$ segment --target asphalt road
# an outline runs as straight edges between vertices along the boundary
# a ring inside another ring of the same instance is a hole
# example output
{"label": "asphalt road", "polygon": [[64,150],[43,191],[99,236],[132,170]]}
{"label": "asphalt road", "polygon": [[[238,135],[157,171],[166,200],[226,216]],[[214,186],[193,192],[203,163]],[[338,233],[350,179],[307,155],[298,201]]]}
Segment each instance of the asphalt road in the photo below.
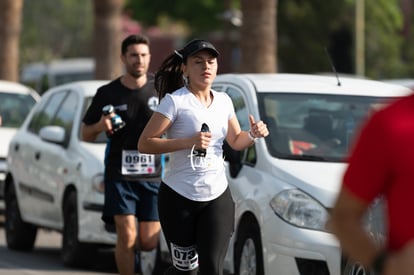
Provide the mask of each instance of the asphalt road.
{"label": "asphalt road", "polygon": [[[84,270],[69,268],[64,266],[60,258],[61,235],[57,232],[45,230],[39,230],[33,251],[25,252],[14,251],[7,248],[4,227],[4,206],[2,201],[0,201],[0,275],[111,275],[118,274],[112,249],[101,250],[96,257],[91,258],[91,266],[88,270]],[[226,272],[225,275],[231,275]]]}
{"label": "asphalt road", "polygon": [[37,237],[34,250],[29,252],[21,252],[9,250],[6,245],[4,226],[4,219],[3,210],[0,206],[0,275],[75,275],[92,275],[117,274],[116,267],[113,255],[113,250],[104,250],[99,252],[97,258],[91,258],[91,268],[87,270],[72,269],[64,266],[60,258],[60,252],[61,234],[52,231],[40,230]]}

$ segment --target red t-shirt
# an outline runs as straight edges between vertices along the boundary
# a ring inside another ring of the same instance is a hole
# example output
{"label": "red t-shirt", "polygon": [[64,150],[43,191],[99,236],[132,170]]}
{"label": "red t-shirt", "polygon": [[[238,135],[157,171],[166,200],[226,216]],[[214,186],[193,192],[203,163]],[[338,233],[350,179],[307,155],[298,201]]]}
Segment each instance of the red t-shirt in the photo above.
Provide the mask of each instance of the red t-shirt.
{"label": "red t-shirt", "polygon": [[388,218],[388,247],[392,250],[399,249],[410,240],[414,238],[414,130],[414,94],[393,103],[384,109],[379,111],[372,116],[362,130],[349,159],[349,165],[344,177],[344,184],[353,194],[367,202],[372,202],[378,195],[383,194],[387,200]]}

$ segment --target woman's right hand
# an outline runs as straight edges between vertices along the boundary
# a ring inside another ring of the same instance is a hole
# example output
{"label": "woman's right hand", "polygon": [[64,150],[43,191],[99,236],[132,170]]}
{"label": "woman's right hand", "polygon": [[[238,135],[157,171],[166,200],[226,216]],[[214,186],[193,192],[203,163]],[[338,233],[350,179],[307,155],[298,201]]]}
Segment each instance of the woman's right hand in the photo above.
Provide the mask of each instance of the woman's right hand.
{"label": "woman's right hand", "polygon": [[210,132],[200,132],[202,131],[198,132],[192,137],[193,145],[191,146],[195,145],[195,148],[198,149],[207,149],[211,140],[211,136],[212,136]]}

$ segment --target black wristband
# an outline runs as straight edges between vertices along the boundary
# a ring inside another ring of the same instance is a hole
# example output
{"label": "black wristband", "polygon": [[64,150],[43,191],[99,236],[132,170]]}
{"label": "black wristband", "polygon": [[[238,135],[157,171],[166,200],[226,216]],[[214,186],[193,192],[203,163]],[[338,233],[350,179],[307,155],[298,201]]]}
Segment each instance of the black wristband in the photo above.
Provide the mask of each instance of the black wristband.
{"label": "black wristband", "polygon": [[385,262],[388,257],[388,255],[386,251],[382,251],[375,257],[373,262],[372,265],[372,271],[374,271],[376,275],[380,275],[383,273],[385,265]]}

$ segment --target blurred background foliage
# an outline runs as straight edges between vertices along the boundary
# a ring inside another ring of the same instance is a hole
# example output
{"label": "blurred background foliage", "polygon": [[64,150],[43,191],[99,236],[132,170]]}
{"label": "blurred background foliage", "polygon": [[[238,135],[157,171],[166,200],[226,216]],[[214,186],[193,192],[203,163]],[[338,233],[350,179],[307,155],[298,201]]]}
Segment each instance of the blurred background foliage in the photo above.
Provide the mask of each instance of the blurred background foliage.
{"label": "blurred background foliage", "polygon": [[[323,48],[327,48],[339,72],[355,73],[355,1],[349,0],[345,1],[335,0],[331,1],[315,0],[291,0],[289,1],[279,1],[278,19],[279,61],[282,70],[300,72],[324,72],[328,67],[330,63]],[[403,34],[404,23],[402,1],[396,0],[365,0],[365,58],[366,76],[374,78],[408,77],[413,74],[414,63],[412,58],[414,50],[408,46],[412,40],[412,32]],[[414,21],[410,16],[408,25],[412,25]]]}
{"label": "blurred background foliage", "polygon": [[[133,11],[133,17],[147,26],[160,26],[165,18],[169,18],[176,22],[180,23],[189,27],[189,33],[201,36],[220,29],[222,26],[222,21],[220,20],[220,16],[225,10],[225,5],[226,1],[208,0],[199,0],[190,2],[184,1],[147,0],[133,1],[127,1],[126,8]],[[235,6],[238,1],[233,1]]]}
{"label": "blurred background foliage", "polygon": [[[326,51],[330,54],[338,72],[349,74],[355,74],[355,0],[279,0],[277,4],[277,72],[319,73],[332,71]],[[52,0],[32,1],[24,0],[23,21],[20,45],[20,67],[29,62],[50,60],[56,58],[92,56],[93,9],[92,1],[76,0]],[[232,39],[236,53],[240,43],[250,37],[240,37],[239,33],[240,25],[228,23],[240,12],[240,0],[213,0],[181,1],[145,0],[136,1],[130,0],[125,3],[125,16],[137,24],[141,32],[161,36],[174,36],[179,42],[194,37],[212,37],[223,40]],[[365,75],[370,78],[403,78],[414,77],[414,54],[412,26],[414,22],[412,0],[365,0]],[[405,4],[411,8],[408,13]],[[237,67],[232,69],[237,72]]]}
{"label": "blurred background foliage", "polygon": [[93,27],[93,5],[92,1],[76,0],[48,0],[36,1],[24,0],[22,16],[22,30],[20,38],[20,50],[21,58],[20,63],[23,64],[30,62],[43,61],[49,61],[56,58],[60,58],[84,56],[90,56],[92,48],[91,44]]}

